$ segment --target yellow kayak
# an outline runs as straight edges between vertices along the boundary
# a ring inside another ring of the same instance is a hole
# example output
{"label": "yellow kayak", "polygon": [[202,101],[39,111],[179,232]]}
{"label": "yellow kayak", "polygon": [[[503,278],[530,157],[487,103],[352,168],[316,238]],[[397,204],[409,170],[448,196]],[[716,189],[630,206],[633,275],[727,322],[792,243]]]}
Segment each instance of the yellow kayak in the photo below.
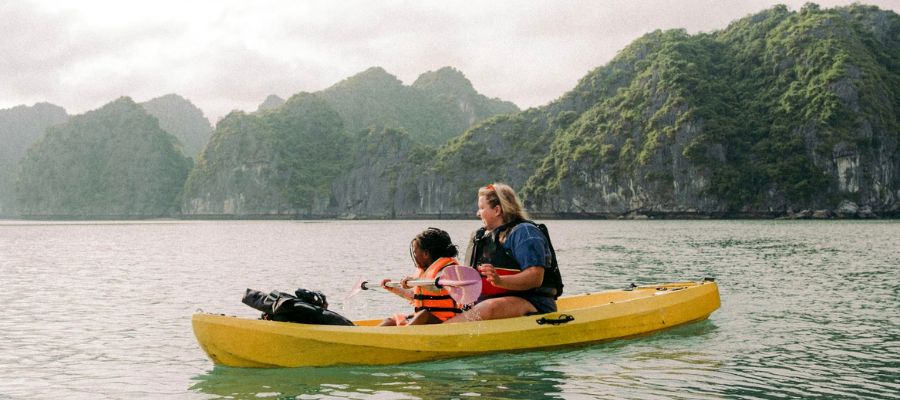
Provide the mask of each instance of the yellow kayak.
{"label": "yellow kayak", "polygon": [[563,297],[557,300],[559,312],[547,314],[505,319],[452,324],[387,327],[375,327],[381,320],[354,321],[358,326],[313,325],[242,318],[204,313],[194,314],[192,318],[193,329],[199,343],[215,364],[235,367],[304,367],[308,366],[396,364],[500,352],[521,351],[591,343],[650,333],[706,318],[721,305],[716,282],[706,281],[671,283]]}

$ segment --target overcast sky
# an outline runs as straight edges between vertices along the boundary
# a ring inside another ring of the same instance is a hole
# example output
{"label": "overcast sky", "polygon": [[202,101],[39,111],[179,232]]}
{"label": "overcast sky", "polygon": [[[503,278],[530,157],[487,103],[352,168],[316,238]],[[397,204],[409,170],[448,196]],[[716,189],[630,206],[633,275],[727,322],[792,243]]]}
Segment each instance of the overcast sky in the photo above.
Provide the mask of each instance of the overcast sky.
{"label": "overcast sky", "polygon": [[[307,1],[186,0],[170,1],[36,1],[0,0],[0,109],[46,101],[66,108],[73,115],[97,108],[123,95],[141,102],[170,93],[180,94],[198,106],[213,123],[233,109],[253,111],[271,93],[285,98],[302,91],[319,91],[372,66],[380,66],[409,85],[422,73],[451,65],[464,73],[480,93],[514,102],[522,108],[544,105],[572,89],[585,73],[606,63],[632,40],[655,29],[685,28],[691,33],[720,30],[731,21],[781,3],[797,11],[806,1],[719,0],[465,1]],[[898,12],[900,0],[871,0],[863,2]],[[848,4],[852,1],[818,1],[824,7]]]}

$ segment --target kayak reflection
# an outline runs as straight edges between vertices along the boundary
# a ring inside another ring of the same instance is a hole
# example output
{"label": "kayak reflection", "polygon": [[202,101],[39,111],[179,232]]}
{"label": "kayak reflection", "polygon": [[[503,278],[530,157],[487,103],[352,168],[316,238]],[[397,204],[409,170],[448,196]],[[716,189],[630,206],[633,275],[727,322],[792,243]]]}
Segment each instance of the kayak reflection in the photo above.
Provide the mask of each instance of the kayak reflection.
{"label": "kayak reflection", "polygon": [[554,369],[558,366],[540,353],[505,354],[501,357],[482,356],[463,359],[400,365],[396,366],[271,369],[236,368],[216,366],[206,373],[195,377],[191,390],[211,395],[236,399],[281,398],[335,398],[422,399],[478,396],[488,398],[530,399],[537,398],[558,398],[568,376]]}

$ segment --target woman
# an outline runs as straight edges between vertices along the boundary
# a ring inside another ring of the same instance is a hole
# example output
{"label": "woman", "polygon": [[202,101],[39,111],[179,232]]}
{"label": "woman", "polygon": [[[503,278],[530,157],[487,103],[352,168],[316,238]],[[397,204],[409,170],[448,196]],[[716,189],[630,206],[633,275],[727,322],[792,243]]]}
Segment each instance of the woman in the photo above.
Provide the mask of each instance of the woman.
{"label": "woman", "polygon": [[556,311],[557,287],[561,287],[558,269],[552,269],[551,253],[548,240],[537,226],[528,220],[528,215],[524,210],[518,197],[512,188],[502,183],[494,183],[481,188],[478,193],[478,208],[477,215],[482,221],[484,227],[475,233],[467,251],[467,261],[476,266],[484,278],[482,297],[473,308],[445,322],[458,322],[507,318]]}
{"label": "woman", "polygon": [[390,287],[385,285],[391,280],[387,279],[382,281],[382,287],[391,292],[410,301],[415,307],[415,314],[411,315],[398,314],[383,321],[380,326],[396,326],[440,323],[462,312],[460,308],[446,290],[428,286],[417,286],[412,288],[407,285],[407,281],[411,279],[436,279],[445,267],[458,264],[456,258],[458,251],[447,232],[436,228],[428,228],[413,239],[410,244],[410,253],[417,270],[414,277],[406,277],[401,280],[402,288]]}

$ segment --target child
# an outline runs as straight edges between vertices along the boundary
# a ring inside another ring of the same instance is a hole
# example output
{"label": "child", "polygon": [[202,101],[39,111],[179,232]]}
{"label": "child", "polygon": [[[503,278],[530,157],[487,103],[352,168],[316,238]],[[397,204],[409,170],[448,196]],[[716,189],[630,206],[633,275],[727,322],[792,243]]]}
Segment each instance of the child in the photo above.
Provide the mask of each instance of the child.
{"label": "child", "polygon": [[458,249],[452,242],[448,233],[440,229],[434,228],[427,228],[413,239],[410,244],[410,254],[415,264],[417,269],[414,277],[406,277],[401,280],[402,288],[385,286],[390,279],[382,280],[382,287],[389,291],[410,301],[415,307],[415,314],[409,315],[398,314],[383,321],[380,326],[396,326],[440,323],[462,312],[461,308],[451,297],[446,289],[440,289],[430,286],[419,286],[411,287],[406,284],[411,279],[436,279],[445,267],[451,265],[458,265],[458,261],[454,258],[458,253]]}

